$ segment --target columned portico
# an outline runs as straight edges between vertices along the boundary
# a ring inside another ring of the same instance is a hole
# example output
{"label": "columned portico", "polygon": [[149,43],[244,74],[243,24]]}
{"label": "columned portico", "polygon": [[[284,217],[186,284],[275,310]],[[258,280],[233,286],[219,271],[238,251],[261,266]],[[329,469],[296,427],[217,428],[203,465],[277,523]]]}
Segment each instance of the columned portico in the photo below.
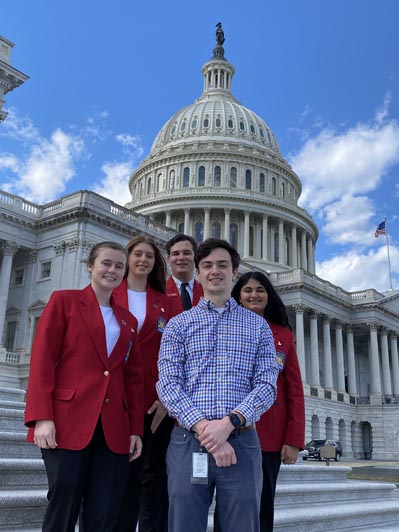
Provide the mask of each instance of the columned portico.
{"label": "columned portico", "polygon": [[187,208],[185,209],[184,210],[184,233],[186,234],[190,234],[190,210],[191,209]]}
{"label": "columned portico", "polygon": [[311,311],[310,316],[310,333],[311,355],[311,384],[315,386],[320,386],[319,363],[318,338],[318,328],[317,316],[318,318],[317,312]]}
{"label": "columned portico", "polygon": [[300,306],[295,306],[296,324],[296,345],[299,362],[301,370],[302,380],[306,382],[306,376],[305,353],[305,346],[304,323],[304,309]]}
{"label": "columned portico", "polygon": [[381,332],[381,359],[382,365],[383,387],[383,393],[386,395],[391,395],[392,393],[391,376],[389,358],[388,343],[387,330],[383,329]]}
{"label": "columned portico", "polygon": [[327,317],[323,317],[323,340],[324,362],[324,385],[325,389],[329,390],[333,390],[332,366],[331,347],[330,324],[330,319]]}
{"label": "columned portico", "polygon": [[301,268],[305,270],[309,269],[308,268],[307,258],[306,247],[306,232],[302,229],[301,236]]}
{"label": "columned portico", "polygon": [[381,385],[380,368],[379,359],[378,336],[378,330],[377,325],[373,324],[369,324],[370,338],[370,380],[371,394],[381,394]]}
{"label": "columned portico", "polygon": [[352,328],[348,327],[347,330],[347,345],[348,367],[348,388],[349,394],[357,395],[356,373],[355,358],[354,343],[353,332]]}
{"label": "columned portico", "polygon": [[340,394],[345,392],[345,384],[344,361],[343,342],[342,329],[342,325],[340,322],[336,322],[335,325],[336,349],[337,365],[337,390]]}
{"label": "columned portico", "polygon": [[210,237],[210,208],[205,208],[204,211],[204,240]]}
{"label": "columned portico", "polygon": [[224,239],[227,241],[229,241],[230,237],[230,217],[231,209],[227,208],[225,209],[224,210]]}
{"label": "columned portico", "polygon": [[391,354],[392,366],[393,388],[393,393],[399,396],[399,362],[398,357],[397,336],[395,333],[391,333],[390,338]]}
{"label": "columned portico", "polygon": [[291,231],[291,265],[293,268],[297,268],[298,264],[297,257],[297,229],[295,224],[292,224]]}
{"label": "columned portico", "polygon": [[262,223],[262,259],[266,261],[267,261],[269,257],[268,254],[268,217],[265,213],[263,216]]}

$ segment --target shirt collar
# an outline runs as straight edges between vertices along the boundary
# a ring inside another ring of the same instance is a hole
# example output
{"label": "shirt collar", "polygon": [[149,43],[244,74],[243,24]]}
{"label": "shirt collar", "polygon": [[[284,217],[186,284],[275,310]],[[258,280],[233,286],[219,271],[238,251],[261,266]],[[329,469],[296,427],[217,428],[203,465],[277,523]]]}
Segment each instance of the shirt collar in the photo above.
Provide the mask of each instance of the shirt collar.
{"label": "shirt collar", "polygon": [[[215,306],[213,302],[202,297],[199,302],[197,306],[201,308],[211,310],[215,310]],[[234,298],[230,297],[226,303],[225,308],[225,312],[231,312],[233,311],[239,306]]]}
{"label": "shirt collar", "polygon": [[[181,287],[182,281],[181,281],[172,275],[172,277],[175,283],[178,290],[179,292]],[[194,278],[188,282],[188,285],[191,291],[193,291],[194,285]]]}

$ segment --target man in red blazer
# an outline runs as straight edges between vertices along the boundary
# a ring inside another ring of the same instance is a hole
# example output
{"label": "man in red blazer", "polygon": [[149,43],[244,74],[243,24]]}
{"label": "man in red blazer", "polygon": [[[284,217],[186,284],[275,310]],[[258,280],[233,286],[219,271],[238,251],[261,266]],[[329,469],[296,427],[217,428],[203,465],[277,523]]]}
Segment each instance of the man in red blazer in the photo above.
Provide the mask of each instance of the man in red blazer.
{"label": "man in red blazer", "polygon": [[178,232],[167,244],[167,250],[168,260],[172,273],[171,277],[167,280],[167,295],[174,299],[174,307],[178,314],[184,310],[188,310],[191,306],[195,306],[203,295],[203,290],[201,284],[194,279],[194,258],[197,247],[196,241],[190,236]]}

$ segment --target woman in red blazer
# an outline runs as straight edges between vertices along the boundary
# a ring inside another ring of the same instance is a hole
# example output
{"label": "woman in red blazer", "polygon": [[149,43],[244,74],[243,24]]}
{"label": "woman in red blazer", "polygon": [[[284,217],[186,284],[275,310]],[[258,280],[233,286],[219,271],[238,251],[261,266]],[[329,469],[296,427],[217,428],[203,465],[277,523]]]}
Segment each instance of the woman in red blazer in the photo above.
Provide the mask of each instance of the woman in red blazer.
{"label": "woman in red blazer", "polygon": [[[289,327],[288,318],[284,304],[268,278],[262,272],[248,272],[239,278],[232,291],[232,296],[241,305],[265,318],[270,326],[274,339],[278,365],[280,369],[277,384],[277,398],[272,407],[262,415],[256,426],[262,451],[263,486],[261,499],[260,532],[272,532],[274,519],[274,502],[276,485],[281,462],[285,464],[292,464],[296,462],[299,450],[304,448],[305,415],[303,387],[299,364],[292,333]],[[220,532],[216,511],[214,532]]]}
{"label": "woman in red blazer", "polygon": [[25,416],[25,422],[29,429],[27,439],[41,448],[49,483],[48,504],[42,530],[46,532],[73,532],[83,500],[83,521],[85,532],[113,531],[129,471],[128,462],[140,456],[142,446],[140,436],[143,432],[142,414],[143,406],[142,362],[137,339],[137,321],[129,312],[115,303],[112,292],[121,282],[126,271],[127,253],[119,243],[103,242],[93,247],[87,261],[88,269],[91,274],[91,284],[82,290],[64,290],[53,293],[39,321],[32,350]]}
{"label": "woman in red blazer", "polygon": [[151,238],[141,235],[134,238],[127,246],[128,254],[128,272],[123,282],[113,293],[119,304],[129,309],[138,321],[138,336],[140,350],[143,358],[144,374],[144,425],[143,452],[141,458],[130,466],[130,476],[123,502],[116,532],[134,532],[139,521],[140,532],[163,532],[167,530],[168,502],[166,468],[166,452],[174,422],[167,415],[167,411],[158,399],[155,386],[158,379],[157,361],[162,334],[168,320],[176,314],[173,300],[165,294],[166,262],[160,250]]}

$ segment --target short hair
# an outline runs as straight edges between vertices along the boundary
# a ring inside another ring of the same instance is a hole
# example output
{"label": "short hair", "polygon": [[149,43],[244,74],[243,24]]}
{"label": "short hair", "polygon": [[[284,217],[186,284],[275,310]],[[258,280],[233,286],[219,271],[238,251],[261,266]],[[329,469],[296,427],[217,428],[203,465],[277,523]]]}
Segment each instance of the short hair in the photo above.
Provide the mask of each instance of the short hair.
{"label": "short hair", "polygon": [[258,281],[266,290],[268,297],[268,301],[264,311],[264,318],[271,322],[291,329],[285,306],[280,297],[277,293],[271,282],[265,274],[261,272],[253,271],[255,272],[247,272],[240,277],[234,286],[231,295],[240,304],[240,296],[241,290],[249,281],[251,279]]}
{"label": "short hair", "polygon": [[195,264],[197,269],[198,269],[200,261],[207,257],[214,249],[221,248],[225,250],[230,254],[233,270],[237,270],[239,266],[240,262],[240,256],[234,247],[233,247],[225,240],[213,238],[208,238],[203,242],[199,245],[197,251],[195,255]]}
{"label": "short hair", "polygon": [[90,251],[89,255],[87,259],[83,261],[89,266],[93,265],[95,260],[98,256],[100,249],[111,249],[120,251],[124,254],[126,258],[127,263],[128,254],[126,248],[122,245],[116,242],[112,241],[104,241],[94,245]]}
{"label": "short hair", "polygon": [[[129,256],[137,244],[144,243],[149,245],[153,248],[155,259],[154,266],[151,272],[149,273],[147,281],[152,288],[166,294],[166,276],[167,268],[166,261],[160,249],[151,237],[144,235],[138,235],[129,242],[126,247]],[[127,270],[126,277],[128,274]]]}
{"label": "short hair", "polygon": [[170,256],[170,252],[172,247],[179,242],[186,241],[190,242],[193,248],[193,252],[195,256],[198,246],[196,240],[192,237],[188,235],[182,233],[178,233],[168,241],[166,245],[167,255]]}

